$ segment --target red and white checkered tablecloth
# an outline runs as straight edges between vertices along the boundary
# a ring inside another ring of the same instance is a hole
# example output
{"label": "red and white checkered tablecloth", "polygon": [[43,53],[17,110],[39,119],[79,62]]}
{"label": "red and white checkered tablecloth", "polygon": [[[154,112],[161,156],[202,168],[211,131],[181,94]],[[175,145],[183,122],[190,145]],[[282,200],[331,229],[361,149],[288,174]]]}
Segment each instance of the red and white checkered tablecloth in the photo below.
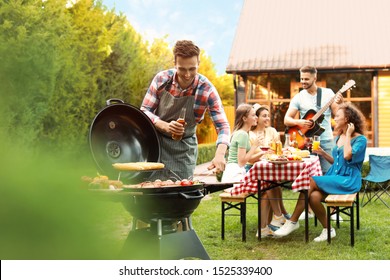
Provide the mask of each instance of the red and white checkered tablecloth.
{"label": "red and white checkered tablecloth", "polygon": [[252,167],[246,174],[243,180],[240,184],[235,184],[231,192],[232,195],[237,195],[243,193],[257,193],[257,181],[261,179],[261,189],[267,187],[269,183],[264,181],[293,181],[292,188],[293,191],[308,190],[310,185],[310,177],[315,176],[321,176],[322,172],[318,156],[314,156],[303,160],[302,162],[289,162],[285,164],[276,164],[263,160],[255,163]]}

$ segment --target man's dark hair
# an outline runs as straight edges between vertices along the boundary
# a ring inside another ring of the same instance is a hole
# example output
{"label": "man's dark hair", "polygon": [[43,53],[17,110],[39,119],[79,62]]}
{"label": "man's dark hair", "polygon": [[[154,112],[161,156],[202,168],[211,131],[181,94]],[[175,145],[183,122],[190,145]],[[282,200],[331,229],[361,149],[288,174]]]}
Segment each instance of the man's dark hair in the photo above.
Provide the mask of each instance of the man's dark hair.
{"label": "man's dark hair", "polygon": [[300,68],[300,72],[303,73],[309,73],[314,75],[317,74],[317,69],[315,67],[309,66],[304,66]]}
{"label": "man's dark hair", "polygon": [[199,57],[200,51],[199,47],[195,45],[192,41],[188,40],[180,40],[178,41],[177,41],[174,47],[173,52],[175,61],[176,61],[176,57],[179,56],[185,58],[189,58],[195,56]]}

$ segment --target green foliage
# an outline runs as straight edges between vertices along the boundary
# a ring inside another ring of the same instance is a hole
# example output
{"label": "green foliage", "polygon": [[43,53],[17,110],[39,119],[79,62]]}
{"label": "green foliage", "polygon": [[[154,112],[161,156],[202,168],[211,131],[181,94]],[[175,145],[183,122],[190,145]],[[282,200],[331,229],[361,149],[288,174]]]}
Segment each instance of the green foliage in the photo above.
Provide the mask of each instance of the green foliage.
{"label": "green foliage", "polygon": [[28,145],[38,140],[38,133],[42,128],[42,122],[48,110],[47,101],[52,97],[56,83],[54,73],[58,72],[61,63],[63,46],[66,40],[67,16],[63,12],[59,2],[52,5],[52,9],[43,9],[40,1],[30,1],[23,4],[19,1],[11,1],[1,6],[0,37],[0,56],[1,60],[0,79],[2,86],[0,90],[2,104],[0,114],[3,118],[2,126],[13,132],[14,136]]}
{"label": "green foliage", "polygon": [[[53,259],[63,260],[106,259],[116,258],[117,252],[108,236],[113,232],[114,228],[110,226],[112,216],[107,216],[110,206],[95,197],[93,193],[84,188],[80,178],[84,175],[95,176],[97,171],[90,170],[93,165],[89,154],[87,150],[76,158],[70,158],[63,154],[53,151],[42,149],[37,154],[26,147],[15,147],[15,142],[4,135],[0,135],[0,143],[6,147],[14,147],[2,150],[0,161],[0,175],[1,181],[0,194],[0,259],[36,259],[40,260]],[[101,224],[105,224],[102,231]]]}
{"label": "green foliage", "polygon": [[[207,77],[217,90],[224,106],[234,105],[234,95],[233,80],[232,75],[226,74],[219,76],[216,73],[215,67],[210,57],[206,55],[204,51],[202,51],[200,56],[200,60],[199,73],[200,73]],[[214,129],[211,118],[208,113],[206,113],[202,122],[202,123],[197,126],[197,135],[201,143],[204,137],[209,134],[211,129]]]}
{"label": "green foliage", "polygon": [[364,177],[368,175],[370,169],[370,165],[368,161],[364,162],[363,161],[362,172],[362,177]]}
{"label": "green foliage", "polygon": [[216,73],[215,67],[210,57],[206,55],[205,51],[201,51],[200,60],[199,73],[200,73],[207,77],[217,90],[221,98],[222,102],[224,106],[234,105],[234,96],[233,79],[231,74],[226,74],[219,76]]}
{"label": "green foliage", "polygon": [[[6,1],[0,0],[0,81],[1,85],[0,90],[0,130],[23,146],[33,149],[43,145],[47,150],[63,150],[75,155],[86,148],[90,124],[97,113],[105,106],[106,100],[114,97],[139,107],[152,79],[157,72],[173,66],[172,50],[164,38],[157,38],[151,43],[144,40],[134,29],[123,14],[118,14],[102,5],[101,1],[81,0],[70,6],[68,0],[50,1],[24,1],[14,0]],[[204,60],[204,66],[208,65],[207,74],[218,85],[218,81],[211,61],[207,56]]]}
{"label": "green foliage", "polygon": [[199,144],[198,147],[198,153],[197,164],[201,164],[209,162],[213,159],[215,155],[216,147],[215,143],[211,143],[213,144]]}

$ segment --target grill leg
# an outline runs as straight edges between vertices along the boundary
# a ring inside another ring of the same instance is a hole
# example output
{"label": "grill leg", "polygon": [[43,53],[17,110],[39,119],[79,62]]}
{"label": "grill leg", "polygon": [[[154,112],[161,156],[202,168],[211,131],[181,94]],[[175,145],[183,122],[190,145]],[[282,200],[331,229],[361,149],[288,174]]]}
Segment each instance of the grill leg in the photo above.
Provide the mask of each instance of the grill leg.
{"label": "grill leg", "polygon": [[161,219],[157,219],[157,234],[160,238],[162,235],[162,221]]}
{"label": "grill leg", "polygon": [[[209,260],[210,258],[197,235],[193,229],[189,230],[159,235],[157,234],[159,229],[158,220],[154,226],[150,228],[138,229],[130,232],[120,253],[119,259],[130,260],[158,260],[193,259],[191,258]],[[187,223],[191,223],[190,217]]]}

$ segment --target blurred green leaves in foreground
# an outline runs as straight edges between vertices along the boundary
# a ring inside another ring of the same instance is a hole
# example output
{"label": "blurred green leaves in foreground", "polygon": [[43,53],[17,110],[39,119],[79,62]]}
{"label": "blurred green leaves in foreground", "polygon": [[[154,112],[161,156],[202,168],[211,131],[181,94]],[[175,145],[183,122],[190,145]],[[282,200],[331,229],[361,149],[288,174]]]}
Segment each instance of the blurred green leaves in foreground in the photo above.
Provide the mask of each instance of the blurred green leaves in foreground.
{"label": "blurred green leaves in foreground", "polygon": [[4,137],[0,132],[1,153],[0,164],[0,259],[115,259],[117,254],[115,247],[112,243],[112,228],[108,228],[115,223],[108,221],[112,218],[107,211],[112,203],[107,203],[97,199],[82,187],[81,175],[94,176],[94,165],[88,156],[70,159],[59,153],[41,153],[24,150],[20,143]]}

